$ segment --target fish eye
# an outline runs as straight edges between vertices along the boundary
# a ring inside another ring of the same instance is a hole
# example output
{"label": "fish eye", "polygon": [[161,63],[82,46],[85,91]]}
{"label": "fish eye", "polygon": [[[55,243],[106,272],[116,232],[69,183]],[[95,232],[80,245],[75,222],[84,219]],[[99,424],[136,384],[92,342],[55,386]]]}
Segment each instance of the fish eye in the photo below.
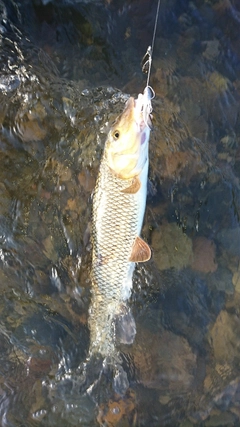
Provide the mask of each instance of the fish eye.
{"label": "fish eye", "polygon": [[120,134],[119,130],[115,130],[113,133],[113,136],[116,141],[120,136]]}

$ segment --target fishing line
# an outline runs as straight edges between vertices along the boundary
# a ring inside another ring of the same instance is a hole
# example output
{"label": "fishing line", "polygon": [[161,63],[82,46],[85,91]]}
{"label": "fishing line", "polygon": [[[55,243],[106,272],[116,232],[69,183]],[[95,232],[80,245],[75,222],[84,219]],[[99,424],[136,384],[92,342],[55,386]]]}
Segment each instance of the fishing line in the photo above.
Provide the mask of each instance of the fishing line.
{"label": "fishing line", "polygon": [[143,58],[142,63],[142,71],[145,73],[147,73],[147,80],[146,84],[147,88],[149,86],[150,74],[151,72],[152,58],[154,46],[156,34],[156,32],[158,20],[160,5],[160,1],[162,0],[158,0],[158,2],[156,14],[154,27],[152,41],[152,43],[149,47],[148,45],[147,51]]}

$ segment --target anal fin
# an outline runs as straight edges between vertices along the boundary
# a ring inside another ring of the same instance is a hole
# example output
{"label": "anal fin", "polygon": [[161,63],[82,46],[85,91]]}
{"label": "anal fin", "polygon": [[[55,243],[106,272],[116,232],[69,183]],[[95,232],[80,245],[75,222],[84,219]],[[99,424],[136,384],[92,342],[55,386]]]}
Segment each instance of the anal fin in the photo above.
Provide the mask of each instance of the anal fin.
{"label": "anal fin", "polygon": [[148,261],[151,257],[151,250],[148,244],[142,239],[138,236],[137,236],[134,243],[129,261],[134,262],[143,262]]}

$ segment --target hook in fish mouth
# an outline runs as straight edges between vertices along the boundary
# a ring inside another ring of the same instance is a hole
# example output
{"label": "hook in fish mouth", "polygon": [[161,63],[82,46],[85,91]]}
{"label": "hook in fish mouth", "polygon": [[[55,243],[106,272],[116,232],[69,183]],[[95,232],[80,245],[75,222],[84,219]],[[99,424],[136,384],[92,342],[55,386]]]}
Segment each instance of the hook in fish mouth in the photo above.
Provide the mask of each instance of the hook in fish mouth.
{"label": "hook in fish mouth", "polygon": [[143,131],[145,126],[151,130],[152,130],[152,120],[151,122],[152,114],[151,116],[152,110],[152,105],[151,100],[155,97],[155,93],[151,86],[147,85],[144,90],[143,94],[139,94],[137,99],[135,101],[135,116],[136,122],[139,127],[141,133]]}

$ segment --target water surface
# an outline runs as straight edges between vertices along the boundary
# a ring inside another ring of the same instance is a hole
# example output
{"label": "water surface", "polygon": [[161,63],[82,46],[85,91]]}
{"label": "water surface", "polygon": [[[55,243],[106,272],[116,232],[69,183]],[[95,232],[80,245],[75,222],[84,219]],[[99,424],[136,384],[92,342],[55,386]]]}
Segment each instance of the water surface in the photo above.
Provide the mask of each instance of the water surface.
{"label": "water surface", "polygon": [[162,1],[155,47],[151,83],[156,93],[150,148],[149,194],[143,232],[143,236],[151,246],[153,255],[149,262],[136,268],[131,305],[138,327],[134,345],[121,347],[122,365],[128,377],[129,387],[123,396],[114,392],[110,376],[104,373],[90,394],[86,392],[86,383],[94,382],[95,365],[85,374],[83,369],[88,354],[89,334],[87,323],[91,295],[89,225],[91,218],[91,198],[108,126],[122,110],[127,97],[143,90],[146,81],[140,67],[141,59],[151,41],[157,1],[80,1],[6,0],[0,2],[0,28],[1,60],[0,83],[1,162],[0,177],[0,365],[1,373],[0,414],[2,426],[83,426],[153,426],[238,426],[240,422],[239,317],[240,291],[240,232],[239,219],[240,197],[239,101],[240,81],[240,9],[237,1]]}

